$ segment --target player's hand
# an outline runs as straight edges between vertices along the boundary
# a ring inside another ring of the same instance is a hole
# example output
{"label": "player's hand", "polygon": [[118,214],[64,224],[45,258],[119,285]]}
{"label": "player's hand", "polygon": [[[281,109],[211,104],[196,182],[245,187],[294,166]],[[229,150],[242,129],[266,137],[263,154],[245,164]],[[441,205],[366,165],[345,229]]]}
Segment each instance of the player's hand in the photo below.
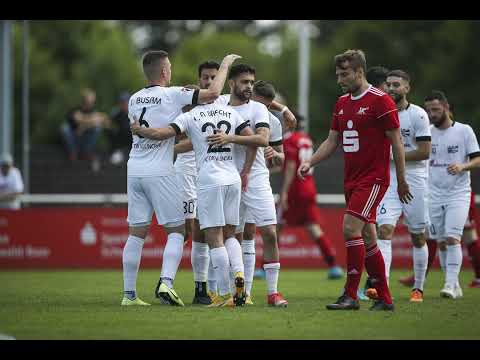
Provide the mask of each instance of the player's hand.
{"label": "player's hand", "polygon": [[287,128],[291,130],[293,130],[295,129],[297,124],[297,120],[294,114],[288,109],[283,113],[283,115],[284,123]]}
{"label": "player's hand", "polygon": [[134,121],[130,126],[131,131],[133,135],[139,135],[139,134],[141,127],[139,121],[134,116]]}
{"label": "player's hand", "polygon": [[297,171],[297,175],[300,179],[304,180],[305,175],[308,173],[311,167],[311,165],[309,161],[305,161],[303,162],[302,162]]}
{"label": "player's hand", "polygon": [[264,150],[264,156],[266,161],[273,159],[275,153],[274,149],[270,146],[266,146]]}
{"label": "player's hand", "polygon": [[208,144],[211,145],[219,146],[227,144],[231,142],[231,137],[221,130],[217,130],[215,134],[209,135],[207,138]]}
{"label": "player's hand", "polygon": [[464,165],[462,164],[458,164],[454,163],[454,164],[449,165],[447,169],[447,172],[452,175],[456,175],[464,171]]}
{"label": "player's hand", "polygon": [[288,208],[288,194],[283,192],[282,192],[280,196],[280,206],[283,211],[286,211]]}
{"label": "player's hand", "polygon": [[409,187],[406,181],[399,181],[398,184],[397,191],[401,202],[406,204],[410,202],[413,198],[413,196],[410,192]]}
{"label": "player's hand", "polygon": [[232,65],[235,60],[242,58],[241,56],[234,54],[230,54],[226,56],[225,56],[222,62],[222,64],[224,64],[229,67]]}
{"label": "player's hand", "polygon": [[246,192],[247,191],[248,183],[249,173],[247,172],[242,171],[240,174],[241,180],[241,188],[242,192]]}

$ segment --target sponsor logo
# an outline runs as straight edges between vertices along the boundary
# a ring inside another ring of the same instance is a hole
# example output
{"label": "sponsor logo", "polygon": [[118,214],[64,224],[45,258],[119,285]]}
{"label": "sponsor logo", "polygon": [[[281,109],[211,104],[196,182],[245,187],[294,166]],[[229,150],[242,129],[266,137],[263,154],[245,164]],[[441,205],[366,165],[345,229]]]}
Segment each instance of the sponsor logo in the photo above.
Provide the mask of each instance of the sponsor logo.
{"label": "sponsor logo", "polygon": [[369,109],[369,107],[360,107],[357,113],[357,115],[365,115],[365,111]]}
{"label": "sponsor logo", "polygon": [[401,132],[402,136],[407,137],[411,136],[410,135],[410,129],[403,129],[402,127]]}
{"label": "sponsor logo", "polygon": [[459,150],[459,146],[457,145],[452,145],[447,147],[447,152],[450,154],[457,153]]}
{"label": "sponsor logo", "polygon": [[88,246],[96,244],[97,239],[97,235],[95,230],[91,223],[87,222],[81,230],[80,233],[80,240],[82,244]]}
{"label": "sponsor logo", "polygon": [[358,270],[354,268],[354,269],[351,270],[346,274],[351,275],[355,275],[359,274]]}
{"label": "sponsor logo", "polygon": [[344,111],[343,113],[343,109],[341,109],[338,113],[338,115],[343,115]]}

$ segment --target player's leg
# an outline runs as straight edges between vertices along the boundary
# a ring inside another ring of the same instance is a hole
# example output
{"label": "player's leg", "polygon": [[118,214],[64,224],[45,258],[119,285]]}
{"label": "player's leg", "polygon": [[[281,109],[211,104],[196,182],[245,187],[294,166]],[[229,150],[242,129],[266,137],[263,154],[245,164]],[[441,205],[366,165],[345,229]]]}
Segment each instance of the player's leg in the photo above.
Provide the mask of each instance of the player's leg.
{"label": "player's leg", "polygon": [[254,220],[247,217],[247,221],[245,225],[243,235],[243,239],[241,244],[243,256],[244,269],[245,273],[245,287],[247,298],[248,305],[252,305],[251,294],[252,290],[256,259],[255,240],[256,226],[253,222]]}
{"label": "player's leg", "polygon": [[[207,280],[209,272],[209,265],[211,261],[209,254],[209,247],[205,239],[204,232],[200,230],[200,227],[198,219],[192,219],[192,250],[191,257],[192,269],[194,274],[195,290],[195,294],[192,303],[194,304],[209,305],[211,302],[211,298],[208,293],[207,284]],[[216,278],[215,280],[215,293],[216,291]]]}
{"label": "player's leg", "polygon": [[122,305],[150,305],[137,298],[136,284],[143,246],[145,237],[146,237],[153,212],[153,207],[143,190],[141,178],[127,177],[128,214],[127,220],[129,224],[129,235],[123,250],[122,258],[124,287],[124,297],[122,301]]}
{"label": "player's leg", "polygon": [[468,218],[466,223],[464,229],[462,237],[462,243],[464,243],[468,250],[469,258],[473,268],[475,277],[469,285],[469,287],[474,288],[480,288],[480,243],[478,240],[476,225],[476,213],[475,209],[474,196],[472,191],[472,196],[470,206]]}

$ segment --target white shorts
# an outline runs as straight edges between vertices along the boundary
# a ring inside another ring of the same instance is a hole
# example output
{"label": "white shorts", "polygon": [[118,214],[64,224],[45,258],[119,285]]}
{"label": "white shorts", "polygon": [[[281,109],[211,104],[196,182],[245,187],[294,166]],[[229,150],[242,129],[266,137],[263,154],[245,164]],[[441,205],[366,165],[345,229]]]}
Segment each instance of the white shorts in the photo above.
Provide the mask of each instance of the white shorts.
{"label": "white shorts", "polygon": [[277,220],[275,203],[271,187],[253,188],[249,187],[246,192],[243,192],[241,197],[240,212],[240,223],[236,230],[236,234],[244,232],[244,227],[246,222],[255,224],[259,227],[277,224]]}
{"label": "white shorts", "polygon": [[158,224],[168,227],[178,226],[184,223],[184,219],[182,207],[182,203],[178,195],[175,174],[168,176],[142,177],[127,177],[128,216],[127,221],[130,226],[138,226],[149,225],[154,211],[155,212]]}
{"label": "white shorts", "polygon": [[186,219],[193,219],[196,217],[197,199],[197,190],[196,186],[197,180],[197,176],[180,173],[177,173],[176,176],[177,183],[180,188],[180,195],[182,200],[184,217]]}
{"label": "white shorts", "polygon": [[237,226],[239,223],[239,210],[241,194],[241,183],[234,183],[236,184],[227,185],[211,188],[198,190],[198,215],[201,230],[212,227],[222,227],[228,224]]}
{"label": "white shorts", "polygon": [[429,210],[430,220],[429,234],[431,239],[435,239],[438,241],[445,241],[447,237],[451,237],[461,241],[464,227],[468,216],[470,201],[470,193],[468,193],[462,198],[452,199],[442,202],[436,202],[430,198]]}
{"label": "white shorts", "polygon": [[400,201],[397,191],[397,185],[396,181],[392,181],[377,209],[377,222],[378,226],[387,224],[395,227],[403,211],[405,218],[405,223],[410,233],[417,234],[424,232],[428,225],[428,179],[424,177],[415,176],[408,176],[407,181],[411,193],[414,197],[409,203],[405,204]]}

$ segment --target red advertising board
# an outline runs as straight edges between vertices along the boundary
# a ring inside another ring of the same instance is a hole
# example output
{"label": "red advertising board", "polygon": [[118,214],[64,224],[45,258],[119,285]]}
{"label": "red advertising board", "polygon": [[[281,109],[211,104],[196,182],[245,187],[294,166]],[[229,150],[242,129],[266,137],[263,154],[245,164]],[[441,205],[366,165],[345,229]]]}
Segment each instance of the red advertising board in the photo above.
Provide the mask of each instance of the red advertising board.
{"label": "red advertising board", "polygon": [[[126,221],[126,209],[110,208],[28,208],[15,211],[0,210],[0,268],[121,268],[123,247],[128,236],[128,227]],[[310,238],[304,228],[285,227],[280,236],[279,241],[282,268],[311,268],[326,267],[319,248]],[[341,265],[345,265],[345,248],[341,228],[344,210],[340,208],[321,208],[323,219],[322,226],[326,235],[330,237],[337,251],[338,261]],[[146,268],[160,268],[166,239],[166,235],[161,226],[156,225],[155,218],[150,231],[146,239],[143,251],[141,267]],[[396,230],[393,242],[393,267],[411,267],[411,251],[410,238],[404,225],[400,225]],[[184,248],[181,268],[190,268],[191,241]],[[261,237],[257,234],[256,242],[257,262],[261,263],[263,251]],[[469,267],[469,261],[465,257],[464,265]]]}

